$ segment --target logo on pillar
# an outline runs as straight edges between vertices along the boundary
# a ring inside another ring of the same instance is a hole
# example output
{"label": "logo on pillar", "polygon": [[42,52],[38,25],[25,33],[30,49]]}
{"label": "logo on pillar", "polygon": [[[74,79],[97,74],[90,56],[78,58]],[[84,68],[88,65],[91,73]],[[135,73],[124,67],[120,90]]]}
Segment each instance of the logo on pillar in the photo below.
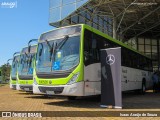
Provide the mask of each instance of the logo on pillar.
{"label": "logo on pillar", "polygon": [[109,66],[110,65],[114,64],[115,60],[115,59],[114,55],[110,54],[106,57],[106,62]]}

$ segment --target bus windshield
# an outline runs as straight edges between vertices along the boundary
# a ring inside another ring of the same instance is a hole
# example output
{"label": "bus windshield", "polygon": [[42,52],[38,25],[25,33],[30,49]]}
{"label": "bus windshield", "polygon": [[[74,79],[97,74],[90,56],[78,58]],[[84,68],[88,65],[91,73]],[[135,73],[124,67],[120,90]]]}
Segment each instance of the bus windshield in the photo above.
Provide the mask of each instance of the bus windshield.
{"label": "bus windshield", "polygon": [[18,66],[18,62],[19,56],[15,56],[13,59],[11,71],[11,75],[12,79],[14,77],[16,77],[17,70]]}
{"label": "bus windshield", "polygon": [[38,45],[37,57],[36,66],[36,71],[39,72],[48,72],[61,71],[68,70],[76,66],[79,62],[79,57],[80,51],[79,53],[80,45],[80,35],[73,35],[71,36],[64,36],[61,38],[53,39],[47,41],[40,42]]}
{"label": "bus windshield", "polygon": [[23,54],[20,56],[19,69],[18,73],[19,72],[18,74],[21,75],[32,75],[33,73],[33,63],[34,59],[33,61],[35,53],[30,53],[32,54]]}

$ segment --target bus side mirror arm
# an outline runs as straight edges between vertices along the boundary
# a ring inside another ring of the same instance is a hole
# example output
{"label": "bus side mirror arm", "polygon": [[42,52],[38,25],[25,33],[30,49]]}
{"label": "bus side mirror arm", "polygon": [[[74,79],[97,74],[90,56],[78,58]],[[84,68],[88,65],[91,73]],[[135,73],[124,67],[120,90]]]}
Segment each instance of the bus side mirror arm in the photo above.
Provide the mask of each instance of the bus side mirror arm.
{"label": "bus side mirror arm", "polygon": [[40,49],[39,54],[40,57],[42,54],[42,49]]}

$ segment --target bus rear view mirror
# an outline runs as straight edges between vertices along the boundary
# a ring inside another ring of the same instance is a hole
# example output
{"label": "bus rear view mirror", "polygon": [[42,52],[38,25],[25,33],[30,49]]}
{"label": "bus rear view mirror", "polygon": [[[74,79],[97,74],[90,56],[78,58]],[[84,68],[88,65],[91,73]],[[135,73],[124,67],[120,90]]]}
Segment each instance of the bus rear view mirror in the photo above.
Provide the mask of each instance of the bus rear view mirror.
{"label": "bus rear view mirror", "polygon": [[13,63],[15,60],[15,56],[13,59]]}
{"label": "bus rear view mirror", "polygon": [[30,45],[28,48],[28,53],[30,53],[31,47]]}
{"label": "bus rear view mirror", "polygon": [[9,67],[9,63],[5,64],[8,66],[6,67]]}
{"label": "bus rear view mirror", "polygon": [[40,49],[39,54],[40,57],[42,54],[42,49]]}
{"label": "bus rear view mirror", "polygon": [[15,64],[13,64],[13,68],[15,68]]}

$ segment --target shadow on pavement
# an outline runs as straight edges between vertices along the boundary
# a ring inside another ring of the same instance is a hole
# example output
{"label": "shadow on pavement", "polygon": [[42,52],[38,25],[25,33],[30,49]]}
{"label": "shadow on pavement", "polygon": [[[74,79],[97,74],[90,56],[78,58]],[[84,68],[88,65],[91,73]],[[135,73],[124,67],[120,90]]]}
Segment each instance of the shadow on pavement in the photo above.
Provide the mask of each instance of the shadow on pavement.
{"label": "shadow on pavement", "polygon": [[24,92],[26,91],[22,92],[22,91],[16,94],[25,95],[35,95],[31,92]]}
{"label": "shadow on pavement", "polygon": [[53,96],[45,95],[41,94],[43,95],[36,94],[32,94],[35,96],[28,96],[24,98],[26,98],[39,99],[63,99],[61,100],[66,99],[65,97],[61,96]]}
{"label": "shadow on pavement", "polygon": [[[147,92],[145,95],[143,95],[133,92],[126,92],[128,93],[123,93],[122,96],[122,101],[123,109],[160,109],[160,93]],[[98,97],[90,97],[86,98],[82,98],[74,100],[68,100],[58,101],[46,103],[43,104],[49,105],[60,106],[64,107],[68,107],[85,108],[99,108],[100,104],[100,98]]]}
{"label": "shadow on pavement", "polygon": [[46,103],[43,104],[49,105],[60,106],[65,107],[69,107],[84,108],[98,108],[100,105],[100,97],[87,97],[83,98],[79,98],[75,100],[67,100],[67,99],[62,101],[58,101]]}
{"label": "shadow on pavement", "polygon": [[142,95],[141,94],[137,94],[133,92],[134,93],[125,93],[123,96],[123,100],[122,98],[123,104],[123,109],[160,109],[160,93],[146,92],[146,94]]}

